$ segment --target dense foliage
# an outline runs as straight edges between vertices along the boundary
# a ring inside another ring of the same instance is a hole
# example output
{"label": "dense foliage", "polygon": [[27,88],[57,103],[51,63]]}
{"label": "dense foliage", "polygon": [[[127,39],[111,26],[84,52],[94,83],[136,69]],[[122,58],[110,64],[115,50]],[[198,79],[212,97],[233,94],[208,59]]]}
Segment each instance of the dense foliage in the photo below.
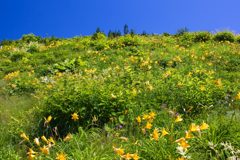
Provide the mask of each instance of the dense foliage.
{"label": "dense foliage", "polygon": [[[0,149],[0,159],[20,159],[27,156],[31,159],[48,159],[66,157],[70,159],[175,159],[200,159],[223,159],[240,156],[240,126],[238,122],[240,118],[239,108],[240,102],[240,55],[239,36],[235,36],[229,32],[223,32],[213,35],[208,32],[200,32],[192,33],[182,30],[176,35],[139,35],[131,34],[126,26],[124,36],[107,36],[99,30],[92,36],[64,39],[52,38],[42,38],[32,34],[23,36],[19,41],[2,41],[0,51],[0,95],[1,101],[0,105],[2,129],[0,133],[4,135],[0,142],[0,146],[8,146]],[[41,140],[41,144],[36,143]]]}

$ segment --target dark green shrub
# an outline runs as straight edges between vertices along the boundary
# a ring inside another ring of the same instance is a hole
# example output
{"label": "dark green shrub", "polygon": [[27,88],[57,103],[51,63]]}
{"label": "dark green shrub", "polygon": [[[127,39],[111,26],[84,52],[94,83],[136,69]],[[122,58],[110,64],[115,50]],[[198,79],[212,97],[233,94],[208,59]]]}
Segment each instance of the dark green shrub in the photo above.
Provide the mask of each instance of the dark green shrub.
{"label": "dark green shrub", "polygon": [[94,41],[90,42],[90,46],[94,48],[95,50],[100,51],[106,49],[110,48],[108,47],[110,46],[106,43],[108,42],[103,40],[101,41]]}
{"label": "dark green shrub", "polygon": [[3,40],[1,41],[0,42],[0,46],[9,45],[10,45],[15,41],[7,40]]}
{"label": "dark green shrub", "polygon": [[35,35],[31,33],[32,34],[23,35],[21,39],[22,41],[27,43],[34,42],[39,42],[41,39],[41,37]]}
{"label": "dark green shrub", "polygon": [[[60,135],[64,135],[68,133],[77,131],[78,127],[82,126],[85,128],[89,128],[93,126],[98,127],[102,127],[106,123],[115,119],[119,119],[117,118],[124,113],[126,105],[125,99],[118,96],[114,97],[111,93],[111,89],[119,88],[117,86],[107,85],[100,82],[100,80],[93,79],[90,77],[86,79],[80,77],[76,79],[74,75],[69,75],[62,78],[53,89],[49,92],[44,101],[44,108],[42,114],[45,117],[51,115],[54,119],[50,124],[52,128],[57,127]],[[71,115],[76,112],[79,116],[79,120],[75,121],[71,119]],[[96,121],[93,120],[94,116]]]}
{"label": "dark green shrub", "polygon": [[10,59],[11,61],[16,62],[22,59],[25,55],[25,53],[21,52],[13,52],[12,54],[11,52]]}
{"label": "dark green shrub", "polygon": [[169,36],[171,36],[169,33],[165,32],[161,35],[168,37]]}
{"label": "dark green shrub", "polygon": [[93,40],[102,40],[106,39],[106,35],[104,33],[100,32],[96,33],[94,33],[91,38]]}
{"label": "dark green shrub", "polygon": [[211,40],[211,33],[207,32],[197,32],[196,34],[195,32],[194,41],[197,42],[205,42]]}
{"label": "dark green shrub", "polygon": [[34,44],[28,47],[30,48],[26,49],[28,50],[26,51],[30,53],[39,52],[39,47],[35,44]]}
{"label": "dark green shrub", "polygon": [[44,38],[41,39],[40,42],[46,45],[49,45],[55,42],[60,41],[60,39],[53,36],[52,37]]}
{"label": "dark green shrub", "polygon": [[216,41],[221,42],[221,41],[225,41],[234,42],[235,38],[233,33],[231,32],[226,31],[224,32],[220,32],[214,35],[213,39]]}
{"label": "dark green shrub", "polygon": [[181,35],[178,36],[178,39],[179,45],[186,47],[188,47],[192,45],[194,41],[194,33],[190,33],[189,32],[185,33]]}
{"label": "dark green shrub", "polygon": [[120,44],[121,43],[125,46],[138,46],[140,43],[140,39],[136,36],[132,36],[128,34],[129,35],[126,35],[122,37],[118,40],[120,40]]}

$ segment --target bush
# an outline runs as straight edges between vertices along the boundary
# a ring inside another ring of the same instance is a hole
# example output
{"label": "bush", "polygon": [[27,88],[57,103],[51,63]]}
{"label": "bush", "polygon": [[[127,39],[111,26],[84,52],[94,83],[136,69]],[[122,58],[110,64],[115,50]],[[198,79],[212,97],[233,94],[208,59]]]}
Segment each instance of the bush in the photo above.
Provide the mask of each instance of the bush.
{"label": "bush", "polygon": [[226,32],[220,32],[216,34],[215,34],[213,38],[214,40],[219,42],[224,41],[234,42],[235,38],[232,32],[224,31]]}
{"label": "bush", "polygon": [[197,32],[196,34],[195,32],[194,41],[197,42],[205,42],[211,40],[211,33],[207,32]]}
{"label": "bush", "polygon": [[194,33],[192,33],[186,32],[186,33],[179,35],[178,36],[179,43],[181,46],[188,47],[192,45],[194,40]]}
{"label": "bush", "polygon": [[[44,101],[44,108],[42,113],[45,118],[50,115],[53,117],[54,121],[50,124],[52,128],[57,127],[60,135],[65,135],[70,132],[76,132],[79,126],[83,126],[85,128],[89,128],[93,125],[99,127],[103,126],[106,123],[115,119],[119,119],[117,118],[124,113],[126,105],[125,99],[120,97],[116,97],[112,95],[111,90],[119,87],[100,83],[101,80],[92,79],[92,77],[84,78],[80,76],[76,78],[77,75],[70,75],[62,77],[56,84],[53,89],[49,92]],[[75,121],[71,118],[71,114],[75,113],[79,115],[79,120]]]}
{"label": "bush", "polygon": [[91,38],[93,40],[102,40],[106,39],[106,35],[104,33],[100,32],[96,33],[95,32]]}
{"label": "bush", "polygon": [[126,35],[122,37],[118,40],[120,40],[120,44],[121,43],[125,46],[138,46],[140,43],[140,39],[136,36],[132,36],[128,34],[129,35]]}
{"label": "bush", "polygon": [[21,40],[27,43],[34,42],[39,42],[41,38],[41,37],[35,35],[31,33],[32,34],[27,34],[22,36]]}
{"label": "bush", "polygon": [[0,46],[10,45],[14,43],[14,41],[8,40],[3,40],[1,41],[0,42]]}

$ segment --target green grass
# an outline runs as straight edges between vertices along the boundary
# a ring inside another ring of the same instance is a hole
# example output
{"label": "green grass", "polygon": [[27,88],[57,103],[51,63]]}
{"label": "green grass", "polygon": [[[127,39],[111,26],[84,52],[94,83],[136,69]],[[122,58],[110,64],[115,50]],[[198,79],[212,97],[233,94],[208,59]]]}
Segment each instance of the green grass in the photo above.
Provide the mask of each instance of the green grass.
{"label": "green grass", "polygon": [[[30,148],[37,152],[35,159],[45,159],[54,160],[59,153],[64,153],[69,160],[99,160],[124,159],[128,156],[138,155],[142,159],[150,160],[187,158],[196,159],[226,159],[230,157],[239,157],[240,151],[240,81],[239,76],[240,64],[239,43],[231,37],[231,42],[226,41],[225,34],[219,34],[224,41],[219,42],[210,33],[186,33],[182,35],[172,36],[155,35],[151,36],[128,35],[110,39],[100,33],[92,37],[78,37],[67,39],[40,39],[33,36],[26,37],[17,41],[12,41],[4,45],[0,52],[0,146],[0,159],[26,159]],[[180,138],[185,136],[185,132],[191,130],[190,125],[202,125],[205,121],[209,126],[207,130],[190,131],[194,138],[176,142]],[[184,146],[185,141],[190,146],[183,152],[178,151],[179,146]],[[51,136],[55,142],[45,142],[41,138],[43,134],[48,140]],[[45,146],[50,150],[46,156],[40,149]],[[178,114],[184,119],[180,122],[174,122]],[[20,136],[23,132],[29,137],[30,142]],[[39,138],[40,142],[40,147],[33,142],[34,138]],[[79,119],[72,120],[72,113],[77,114]],[[69,141],[64,141],[65,136],[72,135]],[[167,135],[161,136],[163,129],[167,131]],[[139,115],[142,120],[139,124],[136,119]],[[119,149],[124,149],[124,154],[120,155]],[[149,123],[153,126],[148,129],[145,125]]]}

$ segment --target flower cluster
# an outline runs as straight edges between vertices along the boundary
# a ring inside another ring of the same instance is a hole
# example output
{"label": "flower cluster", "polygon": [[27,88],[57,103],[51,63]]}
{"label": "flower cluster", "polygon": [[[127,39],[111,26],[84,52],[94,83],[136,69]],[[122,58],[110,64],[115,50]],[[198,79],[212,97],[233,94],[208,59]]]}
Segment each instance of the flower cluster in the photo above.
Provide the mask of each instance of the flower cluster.
{"label": "flower cluster", "polygon": [[[23,132],[19,136],[23,139],[21,143],[25,141],[29,143],[32,147],[28,149],[27,155],[29,160],[34,160],[38,155],[42,154],[46,156],[50,154],[50,150],[56,143],[55,139],[52,137],[46,138],[44,135],[39,138],[40,137],[37,137],[33,139],[33,143],[31,143],[29,136],[25,135],[27,134]],[[62,152],[56,154],[56,160],[66,160],[67,158],[66,154],[65,154]],[[44,126],[47,128],[51,121],[52,121],[53,117],[51,115],[46,118],[44,118]],[[73,121],[77,121],[79,119],[79,115],[77,113],[73,113],[71,116],[71,118]],[[65,142],[70,140],[71,138],[72,140],[72,135],[73,134],[69,133],[63,139]],[[39,152],[35,151],[34,150],[33,148],[37,149],[38,151]]]}

